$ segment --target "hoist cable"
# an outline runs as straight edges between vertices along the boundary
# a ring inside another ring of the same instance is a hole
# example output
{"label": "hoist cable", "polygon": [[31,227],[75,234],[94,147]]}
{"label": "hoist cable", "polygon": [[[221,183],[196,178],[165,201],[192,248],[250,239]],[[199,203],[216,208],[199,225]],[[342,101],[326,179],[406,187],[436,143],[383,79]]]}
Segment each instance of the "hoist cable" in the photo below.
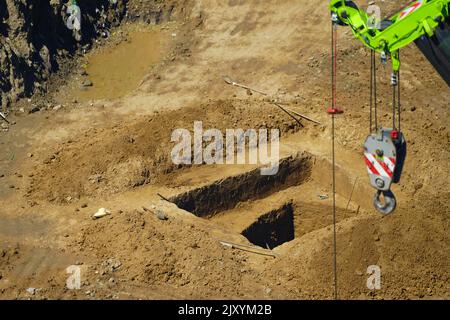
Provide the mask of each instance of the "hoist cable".
{"label": "hoist cable", "polygon": [[377,78],[376,61],[375,52],[374,54],[372,63],[373,67],[373,91],[374,97],[373,95],[374,103],[374,109],[375,127],[375,131],[379,130],[378,129],[378,110],[377,91]]}
{"label": "hoist cable", "polygon": [[[394,82],[392,85],[393,89],[392,102],[392,108],[393,115],[392,113],[393,125],[393,130],[396,130],[396,110],[397,112],[396,100],[397,86]],[[395,72],[394,71],[393,77],[397,78],[397,73]],[[396,78],[395,81],[397,81]]]}
{"label": "hoist cable", "polygon": [[376,132],[378,129],[378,111],[377,90],[377,82],[376,63],[376,59],[375,52],[371,50],[371,61],[370,84],[370,133]]}
{"label": "hoist cable", "polygon": [[[400,91],[401,93],[400,82],[400,69],[398,72],[398,89],[397,87],[398,92],[397,97],[398,101],[397,105],[398,109],[398,129],[401,133],[401,111],[402,113],[401,106],[401,98]],[[400,53],[399,51],[398,56],[399,62],[400,60]]]}
{"label": "hoist cable", "polygon": [[373,74],[374,70],[373,69],[374,51],[371,50],[370,70],[370,109],[369,128],[369,133],[370,135],[373,131],[372,132],[373,124]]}
{"label": "hoist cable", "polygon": [[337,267],[337,252],[336,219],[336,177],[335,154],[335,112],[337,109],[336,100],[337,102],[336,91],[337,63],[337,36],[336,23],[332,20],[332,49],[331,47],[332,53],[332,110],[334,111],[331,116],[332,116],[332,152],[333,192],[333,263],[334,285],[334,299],[337,300],[338,298],[338,290]]}
{"label": "hoist cable", "polygon": [[[393,73],[393,125],[393,129],[401,131],[401,108],[400,91],[401,93],[400,86],[400,71],[398,70]],[[398,59],[400,59],[400,54],[398,51]]]}

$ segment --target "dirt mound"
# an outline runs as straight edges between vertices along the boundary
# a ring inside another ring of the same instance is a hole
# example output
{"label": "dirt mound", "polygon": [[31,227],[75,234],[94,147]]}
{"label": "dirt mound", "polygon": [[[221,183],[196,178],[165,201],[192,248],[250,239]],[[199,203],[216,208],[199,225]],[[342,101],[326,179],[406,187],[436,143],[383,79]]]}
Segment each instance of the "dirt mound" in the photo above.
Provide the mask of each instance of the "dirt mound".
{"label": "dirt mound", "polygon": [[56,146],[48,154],[36,154],[35,171],[30,174],[33,176],[27,193],[32,199],[43,200],[59,203],[66,203],[88,196],[106,195],[121,192],[148,183],[161,183],[170,179],[164,176],[181,167],[172,163],[170,154],[174,144],[170,142],[172,133],[175,129],[184,128],[193,132],[194,121],[203,121],[204,129],[215,128],[224,132],[228,128],[233,128],[241,123],[243,129],[257,129],[261,127],[279,128],[281,133],[294,132],[298,129],[296,123],[282,112],[271,106],[262,104],[253,105],[246,101],[226,100],[224,101],[212,101],[197,108],[189,108],[147,116],[99,128],[91,128],[80,137],[72,139]]}
{"label": "dirt mound", "polygon": [[[441,298],[448,298],[449,276],[444,270],[449,269],[449,262],[445,248],[449,246],[450,236],[442,234],[442,228],[448,228],[448,217],[431,215],[422,209],[405,208],[398,211],[394,216],[384,219],[374,216],[358,216],[338,225],[338,282],[340,298],[357,299],[421,299],[426,297]],[[281,271],[273,278],[283,283],[282,287],[287,291],[308,298],[318,299],[331,298],[333,278],[331,273],[333,252],[331,226],[308,234],[290,244],[282,258],[265,270],[269,273],[274,268]],[[372,265],[382,266],[382,290],[366,291],[367,268]],[[302,255],[295,255],[294,246],[301,248]],[[287,265],[295,265],[295,270],[286,268]],[[433,204],[428,200],[423,207]],[[441,235],[437,237],[430,236],[437,233]]]}
{"label": "dirt mound", "polygon": [[[97,263],[92,265],[103,274],[89,278],[91,283],[96,284],[96,277],[105,282],[114,275],[118,283],[125,283],[139,287],[165,285],[178,288],[185,295],[195,298],[210,298],[227,296],[232,297],[253,297],[255,284],[247,289],[240,287],[241,283],[257,278],[257,273],[246,267],[247,254],[225,249],[220,245],[218,241],[211,238],[208,229],[200,224],[193,222],[188,222],[175,216],[170,216],[167,221],[159,220],[152,212],[137,211],[122,213],[112,219],[103,219],[84,228],[83,234],[73,245],[85,252],[89,252],[98,257]],[[109,270],[102,272],[101,263],[109,259],[120,262],[121,266],[114,273]],[[135,298],[137,293],[130,292]]]}
{"label": "dirt mound", "polygon": [[[219,244],[220,237],[214,230],[214,222],[201,221],[193,216],[188,217],[178,213],[167,207],[161,210],[168,214],[168,220],[159,220],[154,213],[159,209],[159,205],[155,210],[144,209],[131,212],[114,213],[113,217],[86,224],[72,246],[98,258],[91,262],[90,283],[106,282],[112,277],[133,297],[153,297],[150,293],[129,292],[130,287],[163,286],[176,287],[179,295],[191,298],[312,299],[332,299],[332,261],[333,254],[331,221],[299,236],[275,250],[280,256],[275,259],[268,257],[259,257],[243,251],[227,249]],[[419,299],[427,297],[448,298],[449,277],[445,271],[449,266],[446,250],[450,242],[449,235],[434,237],[435,232],[441,234],[442,225],[448,226],[448,217],[429,216],[425,220],[426,210],[414,210],[402,207],[393,217],[381,219],[376,215],[359,215],[339,220],[338,233],[338,261],[339,297],[349,299]],[[382,290],[372,291],[366,289],[367,275],[366,271],[369,265],[382,265]],[[114,272],[101,266],[108,259],[121,262],[121,267]],[[109,294],[97,289],[97,297]],[[163,297],[170,297],[172,290],[166,290]],[[323,223],[322,218],[317,218],[318,223]],[[95,275],[94,270],[98,270],[100,275]],[[339,212],[343,217],[347,212]]]}

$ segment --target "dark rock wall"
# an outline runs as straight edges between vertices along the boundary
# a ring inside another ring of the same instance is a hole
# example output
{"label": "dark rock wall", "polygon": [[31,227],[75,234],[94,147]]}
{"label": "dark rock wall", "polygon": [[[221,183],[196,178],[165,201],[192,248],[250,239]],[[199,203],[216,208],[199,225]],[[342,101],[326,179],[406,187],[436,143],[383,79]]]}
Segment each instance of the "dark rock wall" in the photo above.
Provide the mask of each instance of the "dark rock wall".
{"label": "dark rock wall", "polygon": [[130,20],[141,20],[148,23],[160,23],[170,19],[175,7],[175,2],[152,0],[145,1],[131,0],[119,0],[115,1],[107,0],[79,0],[75,3],[81,8],[81,30],[78,34],[66,27],[66,22],[69,15],[66,10],[72,1],[56,0],[0,0],[0,107],[5,111],[18,99],[29,96],[37,92],[45,92],[45,83],[51,73],[57,71],[60,67],[59,63],[65,58],[69,58],[82,48],[87,48],[96,37],[107,37],[110,28],[117,26],[125,19]]}

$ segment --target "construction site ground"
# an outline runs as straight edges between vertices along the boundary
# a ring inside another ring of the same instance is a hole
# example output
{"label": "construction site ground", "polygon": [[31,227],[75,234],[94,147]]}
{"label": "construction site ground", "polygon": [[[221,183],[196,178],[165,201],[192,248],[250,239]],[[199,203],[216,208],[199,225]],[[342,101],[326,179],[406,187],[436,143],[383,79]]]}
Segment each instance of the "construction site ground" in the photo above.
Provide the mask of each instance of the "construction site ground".
{"label": "construction site ground", "polygon": [[[186,9],[185,19],[156,25],[124,24],[114,29],[107,44],[90,51],[67,78],[48,93],[49,107],[30,114],[17,112],[9,118],[12,124],[0,132],[0,299],[333,299],[333,248],[331,166],[331,122],[326,110],[330,105],[330,27],[327,1],[197,1]],[[339,298],[356,299],[450,299],[450,237],[450,162],[450,90],[414,45],[402,50],[402,128],[408,142],[408,156],[401,182],[393,187],[399,207],[390,217],[377,213],[372,206],[374,191],[370,186],[362,155],[362,145],[369,132],[369,86],[370,52],[345,28],[339,28],[338,103],[345,111],[336,121],[337,195],[337,266]],[[258,165],[206,165],[176,166],[170,160],[172,131],[180,127],[193,131],[194,121],[202,121],[204,129],[277,128],[281,131],[280,174],[269,181],[258,174]],[[319,121],[322,126],[303,120],[303,128],[270,103],[269,99],[228,85],[222,80],[225,76],[269,93],[296,111]],[[379,122],[391,127],[390,66],[379,66]],[[252,226],[258,221],[278,230],[271,246],[251,244]],[[367,289],[367,268],[373,264],[382,267],[382,290]],[[71,290],[66,287],[67,266],[81,265],[81,290]],[[194,193],[196,213],[187,211],[175,202]],[[261,254],[223,245],[228,242],[257,247]],[[112,213],[98,220],[91,217],[101,207]],[[93,86],[79,86],[86,73]]]}

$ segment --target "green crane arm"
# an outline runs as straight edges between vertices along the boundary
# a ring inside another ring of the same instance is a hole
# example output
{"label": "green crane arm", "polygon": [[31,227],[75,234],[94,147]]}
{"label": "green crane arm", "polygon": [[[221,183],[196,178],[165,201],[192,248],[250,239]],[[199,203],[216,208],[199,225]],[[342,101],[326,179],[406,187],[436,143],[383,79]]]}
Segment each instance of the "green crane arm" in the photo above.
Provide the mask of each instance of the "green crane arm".
{"label": "green crane arm", "polygon": [[400,63],[398,54],[398,50],[417,40],[423,36],[430,38],[434,36],[436,29],[449,18],[449,12],[450,0],[419,0],[412,3],[410,5],[386,20],[378,21],[375,18],[364,11],[359,9],[353,1],[343,0],[331,0],[330,5],[331,12],[338,23],[350,26],[355,36],[359,39],[368,47],[374,51],[391,55],[394,71],[400,70]]}

